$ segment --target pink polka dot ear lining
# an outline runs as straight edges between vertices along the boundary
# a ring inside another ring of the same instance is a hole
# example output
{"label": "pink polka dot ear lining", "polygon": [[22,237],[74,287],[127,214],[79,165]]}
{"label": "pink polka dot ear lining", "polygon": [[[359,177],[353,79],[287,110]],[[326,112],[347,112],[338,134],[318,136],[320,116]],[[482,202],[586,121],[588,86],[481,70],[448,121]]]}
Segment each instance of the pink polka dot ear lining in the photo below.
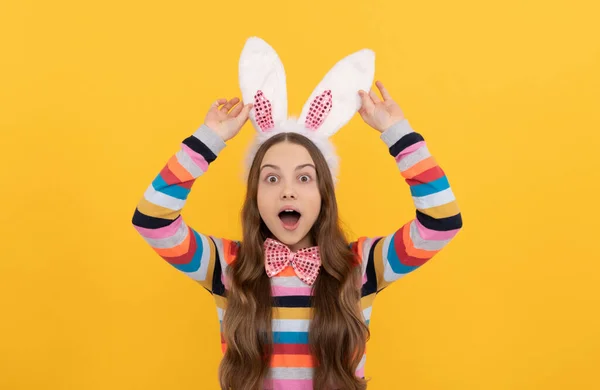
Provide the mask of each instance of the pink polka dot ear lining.
{"label": "pink polka dot ear lining", "polygon": [[326,90],[320,95],[316,97],[311,103],[309,111],[306,119],[305,124],[307,128],[313,130],[317,130],[323,123],[327,117],[332,108],[332,95],[331,90]]}
{"label": "pink polka dot ear lining", "polygon": [[263,92],[260,89],[255,95],[254,100],[255,120],[260,129],[264,132],[268,132],[274,128],[274,122],[272,112],[272,106],[270,101],[265,97]]}

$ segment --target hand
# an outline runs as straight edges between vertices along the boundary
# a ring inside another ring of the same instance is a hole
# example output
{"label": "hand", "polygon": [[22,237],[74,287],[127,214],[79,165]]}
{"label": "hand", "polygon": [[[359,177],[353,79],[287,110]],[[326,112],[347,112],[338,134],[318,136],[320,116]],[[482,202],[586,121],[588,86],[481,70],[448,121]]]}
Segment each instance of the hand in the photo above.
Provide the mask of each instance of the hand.
{"label": "hand", "polygon": [[213,103],[205,118],[204,124],[214,131],[225,141],[226,141],[234,137],[241,129],[248,119],[250,110],[252,108],[252,104],[243,105],[243,103],[238,105],[239,99],[236,97],[228,101],[227,99],[219,99]]}
{"label": "hand", "polygon": [[391,126],[405,118],[403,111],[393,99],[380,81],[378,80],[376,84],[383,98],[383,102],[376,93],[376,92],[372,90],[368,93],[362,90],[358,92],[362,100],[362,105],[359,111],[359,113],[364,121],[379,132],[383,132]]}

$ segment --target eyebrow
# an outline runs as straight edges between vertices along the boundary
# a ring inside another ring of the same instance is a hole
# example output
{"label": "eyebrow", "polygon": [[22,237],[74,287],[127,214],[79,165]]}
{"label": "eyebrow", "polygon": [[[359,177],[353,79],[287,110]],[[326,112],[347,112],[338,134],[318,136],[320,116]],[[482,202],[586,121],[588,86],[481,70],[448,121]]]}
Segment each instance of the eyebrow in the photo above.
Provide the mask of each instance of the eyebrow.
{"label": "eyebrow", "polygon": [[[295,169],[295,170],[299,170],[304,168],[307,167],[311,167],[316,170],[315,166],[313,164],[307,163],[306,164],[302,164],[297,166]],[[261,172],[262,170],[263,169],[269,167],[277,170],[281,170],[280,167],[277,166],[272,164],[264,164],[260,169]]]}

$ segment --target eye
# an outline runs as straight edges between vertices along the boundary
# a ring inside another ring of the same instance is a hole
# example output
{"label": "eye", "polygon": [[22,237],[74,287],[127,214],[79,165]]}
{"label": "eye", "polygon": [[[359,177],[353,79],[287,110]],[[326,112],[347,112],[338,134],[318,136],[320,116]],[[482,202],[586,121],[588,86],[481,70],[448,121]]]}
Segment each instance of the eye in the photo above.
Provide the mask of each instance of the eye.
{"label": "eye", "polygon": [[270,176],[267,176],[266,180],[268,181],[266,182],[273,183],[277,183],[278,179],[277,177],[273,175],[268,175]]}
{"label": "eye", "polygon": [[306,183],[310,181],[311,179],[312,178],[308,175],[301,175],[299,178],[300,181],[304,183]]}

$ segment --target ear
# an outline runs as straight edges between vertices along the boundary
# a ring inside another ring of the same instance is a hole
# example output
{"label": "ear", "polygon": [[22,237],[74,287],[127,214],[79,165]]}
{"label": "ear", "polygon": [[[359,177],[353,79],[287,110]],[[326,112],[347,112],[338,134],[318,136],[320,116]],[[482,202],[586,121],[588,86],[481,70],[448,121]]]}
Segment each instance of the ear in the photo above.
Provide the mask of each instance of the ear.
{"label": "ear", "polygon": [[287,100],[286,77],[283,65],[274,49],[262,39],[256,37],[252,37],[247,40],[240,57],[239,64],[239,81],[242,97],[245,104],[253,102],[254,106],[250,113],[250,119],[256,130],[266,132],[271,130],[275,125],[287,119]]}
{"label": "ear", "polygon": [[359,90],[369,91],[374,79],[375,65],[375,53],[368,49],[363,49],[348,56],[339,61],[326,75],[313,91],[310,97],[305,104],[298,121],[308,128],[328,137],[334,134],[349,121],[360,108],[361,100],[358,94]]}

